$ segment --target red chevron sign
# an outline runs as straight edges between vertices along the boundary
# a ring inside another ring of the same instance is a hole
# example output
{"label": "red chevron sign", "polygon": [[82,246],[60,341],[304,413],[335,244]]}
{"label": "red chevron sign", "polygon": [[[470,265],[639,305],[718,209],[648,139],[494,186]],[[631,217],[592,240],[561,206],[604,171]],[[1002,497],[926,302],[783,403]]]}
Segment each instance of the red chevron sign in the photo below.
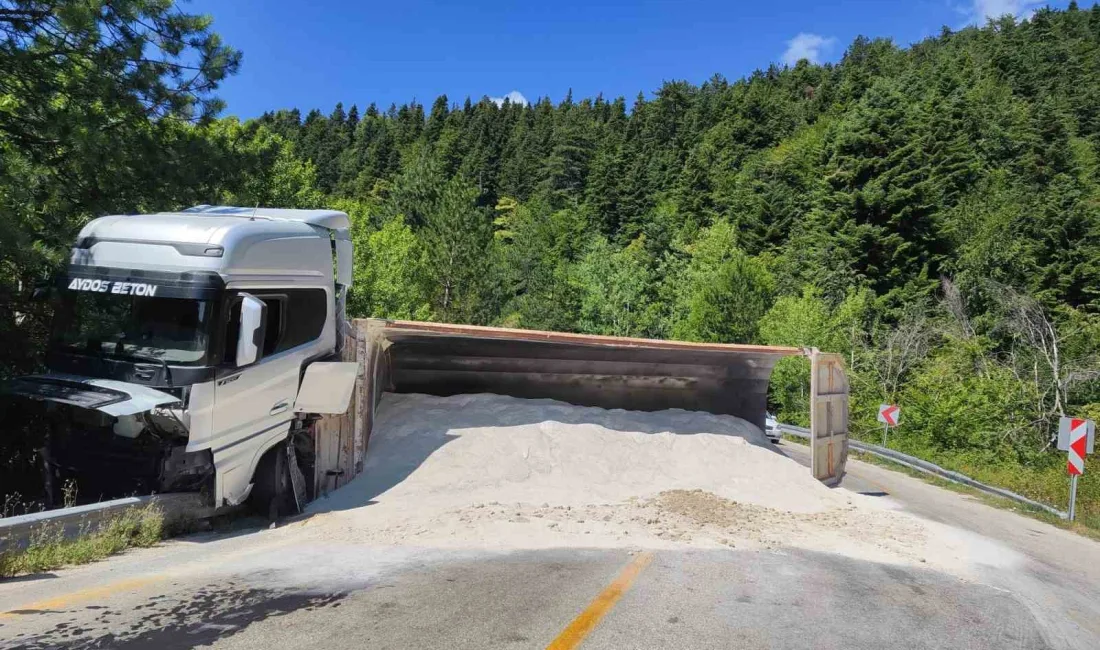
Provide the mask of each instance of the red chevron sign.
{"label": "red chevron sign", "polygon": [[895,405],[882,404],[879,409],[877,421],[884,423],[889,426],[894,427],[898,425],[900,418],[900,407]]}

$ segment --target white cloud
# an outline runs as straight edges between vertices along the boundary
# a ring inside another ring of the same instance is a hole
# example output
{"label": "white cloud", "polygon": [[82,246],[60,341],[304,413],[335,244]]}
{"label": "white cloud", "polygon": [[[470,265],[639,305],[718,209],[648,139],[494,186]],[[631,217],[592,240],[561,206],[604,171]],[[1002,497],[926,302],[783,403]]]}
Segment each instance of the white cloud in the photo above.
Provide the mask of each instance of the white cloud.
{"label": "white cloud", "polygon": [[973,0],[969,15],[972,22],[983,24],[990,19],[997,19],[1007,14],[1020,19],[1029,17],[1037,8],[1046,3],[1030,0]]}
{"label": "white cloud", "polygon": [[513,104],[518,104],[524,106],[528,105],[529,102],[523,94],[517,90],[513,90],[502,97],[490,97],[490,100],[499,106],[502,106],[505,100],[509,101]]}
{"label": "white cloud", "polygon": [[820,63],[822,55],[834,45],[836,39],[831,37],[824,37],[816,34],[806,33],[800,33],[787,42],[788,46],[781,59],[783,63],[792,66],[802,59],[806,59],[812,63]]}

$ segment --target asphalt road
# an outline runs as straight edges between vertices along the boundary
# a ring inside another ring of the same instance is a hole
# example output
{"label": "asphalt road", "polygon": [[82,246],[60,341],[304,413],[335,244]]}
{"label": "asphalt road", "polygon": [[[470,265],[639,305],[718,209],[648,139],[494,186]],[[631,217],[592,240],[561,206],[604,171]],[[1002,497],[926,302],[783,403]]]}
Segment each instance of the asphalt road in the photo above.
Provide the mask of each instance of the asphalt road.
{"label": "asphalt road", "polygon": [[[874,495],[920,515],[995,539],[1029,558],[1025,566],[1008,571],[992,569],[973,581],[926,569],[884,564],[804,551],[575,549],[508,553],[459,553],[419,549],[295,543],[292,526],[276,532],[250,526],[231,533],[197,535],[88,566],[0,583],[0,648],[188,648],[206,644],[221,648],[593,648],[1100,648],[1100,545],[1061,530],[879,468],[854,461],[844,482],[845,488]],[[804,462],[803,448],[784,443],[784,452]]]}

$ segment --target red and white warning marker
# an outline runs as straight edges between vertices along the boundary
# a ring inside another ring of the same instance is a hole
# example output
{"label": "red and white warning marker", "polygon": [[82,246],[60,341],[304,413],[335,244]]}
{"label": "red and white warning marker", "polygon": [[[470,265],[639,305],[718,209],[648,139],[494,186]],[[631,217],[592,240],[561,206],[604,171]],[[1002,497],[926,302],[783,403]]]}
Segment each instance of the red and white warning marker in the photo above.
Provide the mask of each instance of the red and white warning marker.
{"label": "red and white warning marker", "polygon": [[883,440],[882,445],[886,447],[887,441],[887,435],[890,427],[897,427],[900,422],[900,407],[896,405],[884,404],[880,404],[877,418],[879,422],[884,423]]}
{"label": "red and white warning marker", "polygon": [[881,404],[878,413],[878,421],[883,423],[890,427],[894,427],[898,426],[900,419],[900,407],[896,405]]}
{"label": "red and white warning marker", "polygon": [[1067,470],[1071,478],[1071,483],[1068,518],[1072,521],[1075,517],[1075,508],[1077,479],[1084,471],[1084,460],[1086,455],[1094,452],[1095,426],[1092,421],[1081,418],[1061,417],[1059,424],[1058,449],[1068,451],[1067,464]]}
{"label": "red and white warning marker", "polygon": [[1084,459],[1088,437],[1087,424],[1087,420],[1075,418],[1071,420],[1070,431],[1070,441],[1068,453],[1067,470],[1072,475],[1081,475],[1084,471]]}
{"label": "red and white warning marker", "polygon": [[1081,475],[1084,470],[1084,457],[1094,452],[1095,427],[1093,421],[1082,418],[1061,417],[1059,424],[1059,431],[1057,449],[1068,452],[1067,470],[1070,475]]}

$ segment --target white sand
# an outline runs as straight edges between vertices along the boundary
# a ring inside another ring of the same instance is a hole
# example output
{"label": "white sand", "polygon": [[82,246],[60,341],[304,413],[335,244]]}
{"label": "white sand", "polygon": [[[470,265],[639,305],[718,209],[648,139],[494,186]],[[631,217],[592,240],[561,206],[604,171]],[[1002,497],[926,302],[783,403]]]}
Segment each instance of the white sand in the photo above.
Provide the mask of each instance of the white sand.
{"label": "white sand", "polygon": [[310,506],[311,513],[326,513],[303,522],[303,527],[326,539],[385,545],[500,550],[555,547],[668,547],[689,546],[781,549],[793,545],[888,562],[931,562],[945,568],[964,568],[976,551],[939,526],[904,513],[890,511],[874,499],[825,486],[811,477],[809,470],[779,453],[755,426],[735,417],[677,410],[650,413],[582,407],[549,400],[527,400],[484,394],[447,397],[386,393],[378,410],[362,477]]}

